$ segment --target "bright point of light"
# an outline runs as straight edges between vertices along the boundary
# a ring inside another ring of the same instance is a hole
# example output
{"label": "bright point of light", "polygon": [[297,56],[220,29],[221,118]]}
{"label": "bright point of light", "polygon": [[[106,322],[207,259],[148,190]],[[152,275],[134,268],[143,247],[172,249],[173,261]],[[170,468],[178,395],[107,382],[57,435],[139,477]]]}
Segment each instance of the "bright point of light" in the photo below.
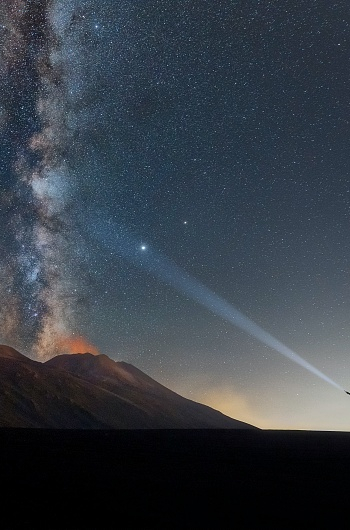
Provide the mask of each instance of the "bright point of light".
{"label": "bright point of light", "polygon": [[[125,235],[119,238],[114,235],[117,229],[106,232],[105,227],[106,222],[102,221],[101,223],[92,224],[93,234],[109,248],[142,268],[170,286],[197,302],[210,311],[244,331],[261,342],[330,384],[338,389],[343,390],[338,384],[268,332],[242,313],[232,305],[178,267],[175,263],[155,251],[147,252],[143,260],[137,258],[131,236]],[[143,244],[139,247],[142,252],[147,250],[147,246]],[[113,226],[110,221],[109,227]]]}

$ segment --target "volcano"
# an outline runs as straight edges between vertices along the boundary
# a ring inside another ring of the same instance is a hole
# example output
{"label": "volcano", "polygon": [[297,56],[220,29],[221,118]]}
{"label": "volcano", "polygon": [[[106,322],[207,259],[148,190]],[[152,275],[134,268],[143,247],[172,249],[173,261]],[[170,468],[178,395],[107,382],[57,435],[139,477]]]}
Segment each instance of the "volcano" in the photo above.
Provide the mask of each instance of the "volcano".
{"label": "volcano", "polygon": [[105,355],[93,355],[89,353],[60,355],[42,363],[29,358],[9,346],[2,345],[0,349],[0,427],[15,428],[82,429],[256,429],[256,427],[229,417],[212,408],[185,398],[165,387],[132,365],[124,362],[116,362]]}

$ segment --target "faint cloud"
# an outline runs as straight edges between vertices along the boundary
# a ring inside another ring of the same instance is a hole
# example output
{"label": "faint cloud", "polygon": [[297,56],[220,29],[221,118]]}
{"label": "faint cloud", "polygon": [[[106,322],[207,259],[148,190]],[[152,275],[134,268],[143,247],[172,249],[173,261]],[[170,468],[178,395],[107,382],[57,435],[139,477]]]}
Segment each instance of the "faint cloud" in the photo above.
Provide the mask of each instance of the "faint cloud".
{"label": "faint cloud", "polygon": [[209,378],[205,375],[199,375],[197,374],[180,381],[175,384],[171,385],[174,391],[187,398],[215,409],[232,418],[262,428],[266,428],[262,424],[261,418],[246,395],[236,390],[226,382],[214,381]]}

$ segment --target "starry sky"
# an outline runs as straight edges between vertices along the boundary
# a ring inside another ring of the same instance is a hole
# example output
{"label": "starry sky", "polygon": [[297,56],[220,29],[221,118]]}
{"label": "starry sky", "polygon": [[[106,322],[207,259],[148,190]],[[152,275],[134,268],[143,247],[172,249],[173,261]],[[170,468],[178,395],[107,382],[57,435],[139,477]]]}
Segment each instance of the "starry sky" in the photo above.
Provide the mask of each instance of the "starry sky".
{"label": "starry sky", "polygon": [[[348,89],[350,60],[350,7],[347,1],[305,0],[178,0],[14,0],[0,5],[0,340],[41,361],[60,353],[88,351],[131,363],[176,392],[259,427],[275,429],[350,430],[350,399],[341,389],[350,389],[350,247],[350,98]],[[329,378],[331,383],[280,353],[219,314],[211,303],[217,296]],[[201,296],[192,296],[188,284],[200,286]]]}

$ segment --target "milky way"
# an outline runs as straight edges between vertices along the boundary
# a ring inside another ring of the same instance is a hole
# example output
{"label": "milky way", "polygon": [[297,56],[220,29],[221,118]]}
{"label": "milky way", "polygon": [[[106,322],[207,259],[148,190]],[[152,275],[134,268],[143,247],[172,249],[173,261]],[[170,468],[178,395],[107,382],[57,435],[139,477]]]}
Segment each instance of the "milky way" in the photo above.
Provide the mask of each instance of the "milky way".
{"label": "milky way", "polygon": [[62,11],[59,2],[41,1],[18,1],[1,8],[2,45],[1,50],[1,100],[2,168],[2,185],[6,190],[1,199],[1,220],[6,229],[2,232],[1,287],[1,323],[3,338],[38,356],[60,352],[66,339],[74,333],[74,312],[77,306],[77,287],[74,279],[75,255],[72,251],[70,206],[74,192],[74,184],[71,180],[68,159],[68,144],[72,141],[73,131],[68,122],[70,113],[75,114],[68,93],[69,63],[66,56],[67,42],[72,54],[74,50],[69,34],[76,7],[73,2]]}

